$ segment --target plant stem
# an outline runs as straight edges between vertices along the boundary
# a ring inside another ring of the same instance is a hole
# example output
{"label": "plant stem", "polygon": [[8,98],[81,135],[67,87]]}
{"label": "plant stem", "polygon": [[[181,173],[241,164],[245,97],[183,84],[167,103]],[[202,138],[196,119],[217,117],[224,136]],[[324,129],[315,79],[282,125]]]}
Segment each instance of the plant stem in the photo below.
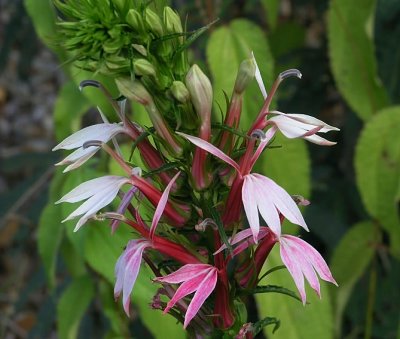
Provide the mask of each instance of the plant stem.
{"label": "plant stem", "polygon": [[364,338],[366,339],[370,339],[372,336],[373,318],[373,314],[376,294],[377,276],[377,265],[376,258],[375,256],[373,260],[371,265],[370,274],[368,292],[367,308],[366,317],[365,331]]}

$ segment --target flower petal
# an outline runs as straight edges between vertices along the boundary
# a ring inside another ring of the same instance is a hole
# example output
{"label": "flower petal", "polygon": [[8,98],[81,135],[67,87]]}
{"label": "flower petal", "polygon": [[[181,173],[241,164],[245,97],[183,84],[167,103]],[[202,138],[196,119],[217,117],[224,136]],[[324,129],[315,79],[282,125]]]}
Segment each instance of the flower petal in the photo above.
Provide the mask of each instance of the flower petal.
{"label": "flower petal", "polygon": [[254,64],[255,64],[256,68],[255,73],[255,77],[258,85],[265,101],[266,97],[267,99],[267,92],[264,85],[260,71],[258,66],[253,52],[251,52]]}
{"label": "flower petal", "polygon": [[59,149],[64,149],[68,150],[78,148],[82,146],[86,142],[92,140],[98,140],[104,142],[108,141],[117,134],[124,131],[124,127],[119,124],[102,123],[86,127],[78,131],[65,139],[51,150],[55,151]]}
{"label": "flower petal", "polygon": [[210,269],[210,271],[198,287],[196,292],[186,312],[185,317],[184,324],[184,328],[186,328],[190,322],[197,313],[206,300],[215,288],[217,281],[218,273],[216,268]]}
{"label": "flower petal", "polygon": [[260,223],[259,222],[259,218],[257,206],[257,201],[258,199],[256,189],[251,175],[246,175],[244,178],[244,182],[242,188],[242,199],[244,208],[253,236],[255,244],[257,242],[258,236]]}
{"label": "flower petal", "polygon": [[175,132],[179,135],[185,138],[191,142],[198,147],[212,154],[233,167],[239,172],[240,172],[240,168],[239,166],[234,160],[224,153],[219,149],[210,143],[200,138],[193,136],[180,132]]}
{"label": "flower petal", "polygon": [[149,235],[150,239],[153,239],[156,228],[161,217],[164,211],[166,204],[167,204],[170,191],[181,172],[179,171],[171,180],[168,184],[163,193],[159,201],[153,217]]}
{"label": "flower petal", "polygon": [[209,269],[211,265],[205,264],[187,264],[180,268],[176,271],[166,276],[162,277],[158,277],[153,280],[155,281],[165,283],[172,283],[170,284],[180,283],[188,279],[188,277],[193,277],[203,273],[203,271]]}

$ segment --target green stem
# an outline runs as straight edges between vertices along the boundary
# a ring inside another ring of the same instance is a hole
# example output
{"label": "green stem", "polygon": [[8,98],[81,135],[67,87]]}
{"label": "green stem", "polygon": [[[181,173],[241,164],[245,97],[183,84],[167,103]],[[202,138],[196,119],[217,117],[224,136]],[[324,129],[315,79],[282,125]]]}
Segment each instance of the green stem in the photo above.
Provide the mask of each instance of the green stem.
{"label": "green stem", "polygon": [[363,338],[368,339],[372,338],[373,318],[373,314],[376,295],[377,279],[377,264],[376,257],[374,257],[371,267],[370,272],[370,277],[369,282],[368,293],[367,310],[366,315],[365,334]]}

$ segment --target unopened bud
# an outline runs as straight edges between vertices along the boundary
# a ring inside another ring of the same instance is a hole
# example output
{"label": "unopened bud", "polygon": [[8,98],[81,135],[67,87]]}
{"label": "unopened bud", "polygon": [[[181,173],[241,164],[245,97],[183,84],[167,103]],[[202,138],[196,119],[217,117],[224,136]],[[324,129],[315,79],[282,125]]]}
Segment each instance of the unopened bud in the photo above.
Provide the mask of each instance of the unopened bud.
{"label": "unopened bud", "polygon": [[153,101],[151,96],[144,86],[137,80],[132,80],[128,77],[123,77],[115,79],[115,81],[119,90],[122,95],[131,100],[138,102],[143,105],[147,105]]}
{"label": "unopened bud", "polygon": [[213,96],[211,83],[208,78],[196,64],[194,64],[189,71],[186,77],[186,87],[188,88],[191,98],[192,103],[198,115],[202,118],[204,114],[210,114],[212,105],[212,100]]}
{"label": "unopened bud", "polygon": [[138,52],[144,56],[147,56],[147,52],[146,48],[142,45],[136,44],[132,44],[132,47]]}
{"label": "unopened bud", "polygon": [[175,99],[182,103],[184,103],[188,101],[190,97],[189,91],[188,90],[183,82],[179,81],[173,81],[173,83],[170,89]]}
{"label": "unopened bud", "polygon": [[163,34],[163,28],[161,20],[157,14],[149,8],[146,8],[145,13],[145,20],[147,28],[152,32],[158,36],[162,36]]}
{"label": "unopened bud", "polygon": [[164,14],[163,12],[164,17],[164,21],[167,33],[182,33],[182,26],[181,21],[179,16],[174,10],[167,6],[165,7],[164,8]]}
{"label": "unopened bud", "polygon": [[143,76],[144,75],[149,75],[154,76],[156,73],[154,66],[147,60],[145,59],[139,59],[135,61],[133,65],[135,74]]}
{"label": "unopened bud", "polygon": [[145,30],[144,23],[141,15],[138,11],[134,9],[130,9],[127,14],[126,17],[126,22],[133,28],[137,31],[140,32],[144,32]]}
{"label": "unopened bud", "polygon": [[241,62],[238,73],[236,79],[234,89],[235,92],[239,94],[243,93],[246,88],[250,82],[254,79],[256,69],[256,65],[254,63],[253,59],[248,59]]}
{"label": "unopened bud", "polygon": [[124,11],[124,10],[129,7],[127,6],[129,5],[126,0],[112,0],[112,2],[115,6],[120,12]]}

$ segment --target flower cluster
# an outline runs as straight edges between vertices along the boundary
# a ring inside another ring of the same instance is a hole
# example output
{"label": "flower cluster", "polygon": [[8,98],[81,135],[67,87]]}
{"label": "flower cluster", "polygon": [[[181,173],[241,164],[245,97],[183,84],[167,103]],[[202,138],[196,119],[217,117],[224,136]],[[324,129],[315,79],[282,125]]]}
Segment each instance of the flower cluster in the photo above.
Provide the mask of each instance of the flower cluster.
{"label": "flower cluster", "polygon": [[[283,113],[269,109],[271,101],[280,83],[290,76],[302,77],[298,70],[289,70],[280,74],[267,95],[254,55],[241,64],[223,124],[218,126],[212,123],[212,85],[208,78],[197,65],[193,65],[180,81],[169,82],[166,89],[173,103],[165,107],[155,96],[150,83],[145,81],[147,75],[136,74],[136,78],[122,76],[115,78],[120,94],[126,98],[141,103],[146,109],[153,124],[152,128],[146,128],[129,119],[124,110],[124,106],[112,101],[120,121],[113,124],[104,119],[104,123],[87,127],[67,138],[54,148],[74,151],[57,165],[68,165],[66,171],[77,169],[102,149],[124,169],[125,176],[108,175],[82,183],[57,202],[84,202],[64,220],[80,217],[74,230],[79,229],[92,218],[112,219],[111,230],[118,233],[117,227],[122,223],[132,228],[135,235],[128,243],[115,265],[115,297],[122,295],[124,311],[128,314],[131,296],[143,259],[155,273],[154,282],[162,284],[161,292],[170,300],[161,306],[165,313],[179,314],[185,328],[198,336],[210,334],[215,329],[229,329],[238,318],[233,300],[240,297],[240,290],[253,288],[272,248],[278,243],[282,261],[293,278],[302,302],[306,303],[304,276],[315,291],[320,294],[320,279],[336,284],[324,259],[312,246],[300,238],[282,233],[282,224],[285,219],[309,231],[298,205],[308,205],[308,200],[296,198],[271,179],[253,171],[254,165],[278,132],[289,138],[301,138],[320,145],[335,144],[316,134],[338,129],[308,115]],[[264,97],[264,103],[247,134],[233,132],[239,129],[243,95],[247,86],[255,78]],[[141,38],[150,30],[152,35],[162,35],[166,29],[182,31],[180,22],[173,24],[166,19],[160,23],[151,12],[145,10],[147,22],[140,22],[141,16],[130,10],[115,7],[115,11],[125,11],[130,24],[142,32]],[[133,167],[119,151],[118,142],[120,133],[135,145],[143,158],[144,168]],[[119,192],[121,197],[120,205],[115,212],[103,211],[117,196]],[[180,109],[186,117],[179,120],[168,112],[171,105]],[[152,215],[151,224],[146,223],[139,205],[146,207],[146,213]],[[83,82],[82,87],[93,85],[108,93],[98,82]],[[102,48],[112,49],[108,39]],[[233,260],[239,255],[248,257],[244,260]],[[122,54],[127,44],[118,47]],[[95,50],[101,45],[92,44],[91,48]],[[234,270],[235,274],[228,274],[228,270]],[[174,14],[167,10],[165,16]],[[107,145],[111,140],[115,147]],[[56,1],[61,8],[64,4]]]}

